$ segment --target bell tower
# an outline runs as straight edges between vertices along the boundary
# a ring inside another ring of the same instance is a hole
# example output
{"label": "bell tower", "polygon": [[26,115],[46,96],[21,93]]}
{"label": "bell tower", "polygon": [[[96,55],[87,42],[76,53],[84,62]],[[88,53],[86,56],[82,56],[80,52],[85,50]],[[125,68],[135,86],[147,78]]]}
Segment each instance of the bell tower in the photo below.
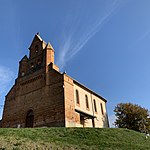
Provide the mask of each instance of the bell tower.
{"label": "bell tower", "polygon": [[43,70],[43,71],[47,72],[50,64],[52,64],[54,67],[54,50],[52,46],[49,42],[47,44],[40,36],[38,32],[34,37],[32,42],[29,48],[29,58],[26,56],[24,56],[20,62],[19,67],[19,71],[18,76],[21,77],[25,76],[26,75],[31,74],[39,70]]}
{"label": "bell tower", "polygon": [[46,69],[46,73],[48,70],[49,63],[50,65],[51,63],[54,64],[54,50],[51,44],[48,42],[47,46],[46,44],[45,53],[45,57],[46,63],[45,61],[46,65],[45,63]]}

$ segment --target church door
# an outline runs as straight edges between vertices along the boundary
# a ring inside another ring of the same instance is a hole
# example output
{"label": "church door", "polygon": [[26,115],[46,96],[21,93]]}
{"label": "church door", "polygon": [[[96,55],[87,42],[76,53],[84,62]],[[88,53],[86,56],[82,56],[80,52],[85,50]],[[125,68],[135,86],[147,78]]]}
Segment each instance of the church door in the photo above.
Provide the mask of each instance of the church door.
{"label": "church door", "polygon": [[26,117],[26,127],[31,128],[33,127],[34,115],[33,111],[31,110],[29,110]]}

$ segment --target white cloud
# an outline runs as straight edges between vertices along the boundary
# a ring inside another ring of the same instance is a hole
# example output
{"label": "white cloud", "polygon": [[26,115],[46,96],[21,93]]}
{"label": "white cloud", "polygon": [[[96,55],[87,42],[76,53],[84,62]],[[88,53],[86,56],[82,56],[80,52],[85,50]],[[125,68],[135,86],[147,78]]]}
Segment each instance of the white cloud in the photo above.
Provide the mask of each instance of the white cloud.
{"label": "white cloud", "polygon": [[9,68],[2,66],[0,66],[0,94],[4,93],[7,87],[7,86],[12,80],[14,76],[14,74]]}
{"label": "white cloud", "polygon": [[114,123],[116,119],[116,116],[114,115],[110,115],[112,116],[108,116],[109,120],[109,124],[111,128],[114,128],[115,127]]}

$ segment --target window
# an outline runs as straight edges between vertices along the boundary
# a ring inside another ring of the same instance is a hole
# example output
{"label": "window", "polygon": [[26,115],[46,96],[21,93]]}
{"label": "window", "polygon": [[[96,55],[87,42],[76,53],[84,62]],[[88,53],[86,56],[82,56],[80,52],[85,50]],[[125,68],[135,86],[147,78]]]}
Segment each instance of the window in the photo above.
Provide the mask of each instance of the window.
{"label": "window", "polygon": [[88,96],[86,94],[85,96],[86,108],[89,109],[89,107]]}
{"label": "window", "polygon": [[97,111],[96,102],[94,98],[93,102],[94,100],[94,109],[96,113]]}
{"label": "window", "polygon": [[37,69],[41,69],[41,60],[39,58],[37,61]]}
{"label": "window", "polygon": [[22,70],[21,76],[24,76],[25,74],[24,70],[23,72]]}
{"label": "window", "polygon": [[36,53],[38,53],[38,49],[39,49],[38,45],[35,46]]}
{"label": "window", "polygon": [[77,89],[76,92],[76,103],[79,104],[79,93]]}
{"label": "window", "polygon": [[31,68],[34,68],[34,64],[32,62],[31,64]]}
{"label": "window", "polygon": [[103,107],[102,103],[100,103],[101,108],[101,112],[103,116],[104,114]]}
{"label": "window", "polygon": [[37,61],[38,64],[41,64],[41,60],[39,58]]}
{"label": "window", "polygon": [[35,71],[35,67],[33,63],[31,63],[31,71]]}

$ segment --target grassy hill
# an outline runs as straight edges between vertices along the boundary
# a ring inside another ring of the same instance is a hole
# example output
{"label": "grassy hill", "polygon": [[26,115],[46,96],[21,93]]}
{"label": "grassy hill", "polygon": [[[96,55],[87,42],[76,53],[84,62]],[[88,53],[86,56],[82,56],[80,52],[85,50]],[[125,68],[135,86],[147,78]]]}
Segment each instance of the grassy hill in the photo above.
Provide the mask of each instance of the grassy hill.
{"label": "grassy hill", "polygon": [[11,149],[15,150],[24,149],[29,149],[50,150],[74,150],[78,149],[85,150],[150,150],[150,136],[147,140],[143,134],[133,131],[125,129],[100,129],[94,128],[96,129],[88,128],[48,128],[18,129],[2,129],[1,127],[0,132],[0,149],[3,150]]}

